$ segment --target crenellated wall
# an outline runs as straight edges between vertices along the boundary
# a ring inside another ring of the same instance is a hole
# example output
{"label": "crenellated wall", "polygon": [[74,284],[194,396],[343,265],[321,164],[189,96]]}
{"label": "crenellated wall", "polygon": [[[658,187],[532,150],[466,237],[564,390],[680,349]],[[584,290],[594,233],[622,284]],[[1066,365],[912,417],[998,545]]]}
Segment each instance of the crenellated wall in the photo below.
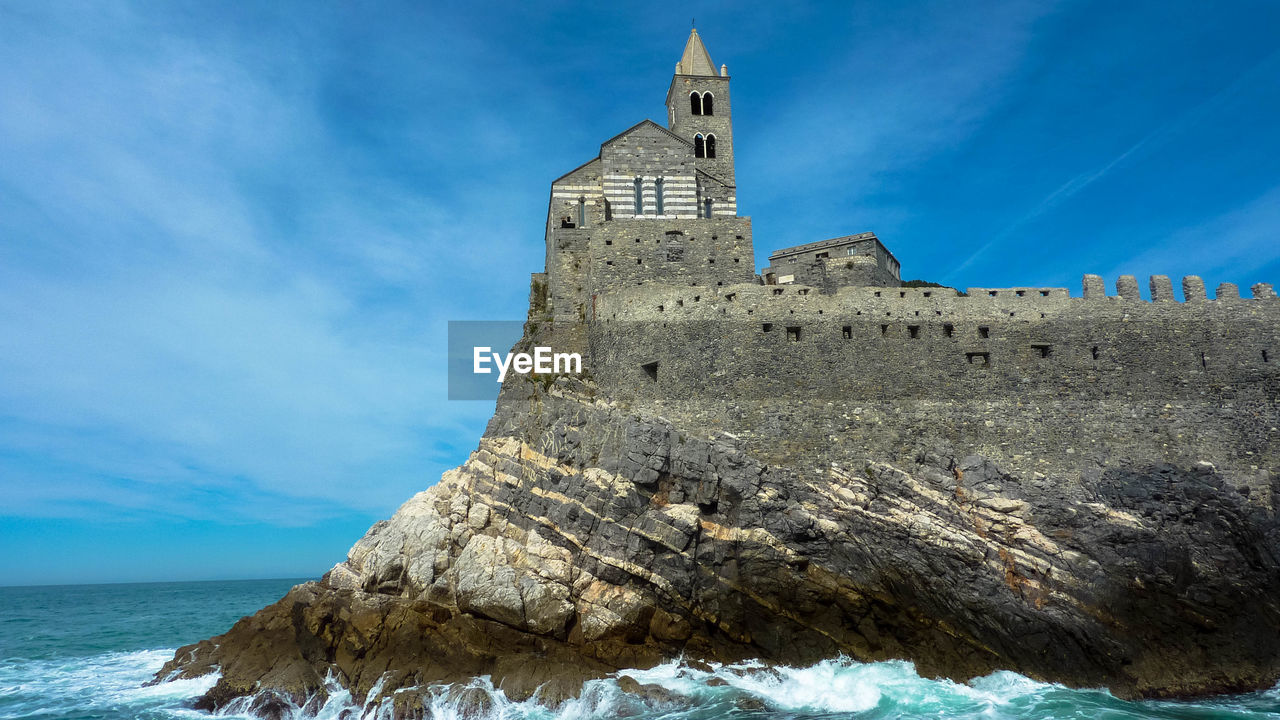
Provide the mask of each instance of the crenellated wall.
{"label": "crenellated wall", "polygon": [[1244,473],[1275,468],[1280,457],[1280,359],[1280,303],[1268,286],[1257,286],[1254,299],[1240,299],[1226,291],[1212,301],[1195,293],[1196,278],[1187,278],[1188,302],[1176,302],[1167,278],[1156,277],[1154,301],[1142,301],[1121,281],[1126,297],[1100,295],[1094,278],[1085,278],[1085,297],[1071,297],[1065,288],[971,288],[967,298],[948,288],[842,288],[830,295],[809,287],[744,284],[721,287],[643,286],[599,296],[590,327],[590,371],[612,397],[656,406],[659,412],[760,441],[759,452],[786,454],[786,447],[854,447],[867,452],[903,452],[928,440],[963,446],[1029,469],[1070,466],[1086,467],[1114,453],[1162,462],[1218,458]]}

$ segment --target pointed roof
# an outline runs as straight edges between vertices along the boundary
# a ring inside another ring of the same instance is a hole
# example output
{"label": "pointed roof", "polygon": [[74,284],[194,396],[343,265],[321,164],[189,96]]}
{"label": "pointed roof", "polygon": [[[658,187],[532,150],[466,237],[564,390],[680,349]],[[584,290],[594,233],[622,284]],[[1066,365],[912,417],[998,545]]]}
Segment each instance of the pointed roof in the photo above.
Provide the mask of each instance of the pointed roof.
{"label": "pointed roof", "polygon": [[699,36],[695,27],[689,37],[680,60],[676,67],[676,75],[713,76],[717,75],[714,64],[711,59],[709,54]]}

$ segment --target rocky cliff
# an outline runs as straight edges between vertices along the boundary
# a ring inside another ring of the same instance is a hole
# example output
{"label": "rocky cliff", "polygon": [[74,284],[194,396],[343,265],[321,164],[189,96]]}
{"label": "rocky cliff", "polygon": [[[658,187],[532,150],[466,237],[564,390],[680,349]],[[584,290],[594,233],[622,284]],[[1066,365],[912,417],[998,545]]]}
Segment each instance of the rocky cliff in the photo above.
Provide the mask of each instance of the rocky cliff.
{"label": "rocky cliff", "polygon": [[1086,472],[1010,473],[998,461],[938,442],[881,458],[827,447],[820,467],[778,463],[729,433],[654,415],[651,408],[621,404],[587,379],[514,379],[507,382],[485,437],[468,461],[371,529],[323,579],[302,585],[220,636],[181,649],[157,677],[194,676],[221,669],[221,678],[200,704],[213,709],[248,695],[263,715],[284,702],[315,703],[331,677],[360,697],[392,697],[406,715],[423,711],[419,698],[404,689],[489,675],[511,697],[540,694],[548,703],[577,692],[584,680],[627,667],[647,667],[681,654],[691,660],[809,663],[841,654],[860,660],[911,659],[923,675],[964,679],[1003,668],[1074,686],[1107,686],[1119,696],[1175,696],[1255,689],[1280,678],[1280,544],[1275,475],[1265,469],[1248,476],[1220,473],[1212,463],[1099,465]]}

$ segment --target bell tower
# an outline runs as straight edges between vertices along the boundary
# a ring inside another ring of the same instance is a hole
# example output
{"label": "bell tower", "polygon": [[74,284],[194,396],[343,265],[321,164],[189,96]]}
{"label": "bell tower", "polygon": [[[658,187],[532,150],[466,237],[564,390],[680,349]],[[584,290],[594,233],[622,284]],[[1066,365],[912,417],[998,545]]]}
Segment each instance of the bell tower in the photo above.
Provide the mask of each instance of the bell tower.
{"label": "bell tower", "polygon": [[730,78],[725,64],[717,70],[695,27],[691,32],[680,60],[676,65],[675,72],[667,95],[668,129],[695,145],[695,166],[712,176],[729,188],[736,187],[729,87]]}

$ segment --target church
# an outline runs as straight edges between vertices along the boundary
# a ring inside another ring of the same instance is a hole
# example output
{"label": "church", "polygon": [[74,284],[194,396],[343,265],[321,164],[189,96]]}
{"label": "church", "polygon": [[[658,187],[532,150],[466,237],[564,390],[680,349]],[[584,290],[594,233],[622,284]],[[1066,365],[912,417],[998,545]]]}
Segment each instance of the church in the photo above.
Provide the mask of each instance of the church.
{"label": "church", "polygon": [[803,284],[829,292],[840,286],[899,286],[900,264],[873,233],[861,233],[780,250],[770,256],[770,268],[756,274],[750,218],[738,215],[729,70],[723,63],[717,68],[695,28],[690,34],[666,94],[667,126],[646,119],[602,143],[598,155],[552,182],[546,230],[545,301],[554,321],[567,322],[586,320],[597,295],[621,288],[649,284],[717,287],[743,283]]}

